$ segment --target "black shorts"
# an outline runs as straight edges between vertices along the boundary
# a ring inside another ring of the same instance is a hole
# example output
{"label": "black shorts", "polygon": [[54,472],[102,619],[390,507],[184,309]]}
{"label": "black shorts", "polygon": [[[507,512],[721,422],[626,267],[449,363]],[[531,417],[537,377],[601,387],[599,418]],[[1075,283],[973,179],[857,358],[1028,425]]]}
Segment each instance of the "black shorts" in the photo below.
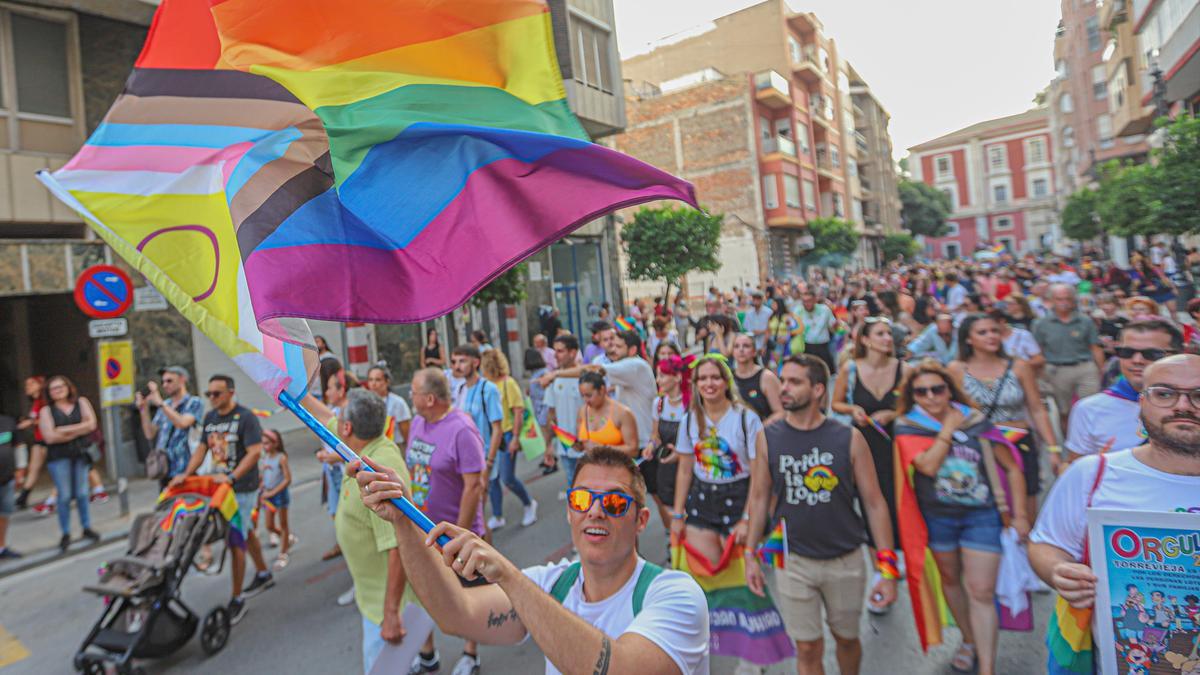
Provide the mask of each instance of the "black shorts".
{"label": "black shorts", "polygon": [[740,520],[745,509],[749,491],[749,477],[729,483],[707,483],[693,476],[686,504],[686,524],[715,531],[723,535],[728,535]]}
{"label": "black shorts", "polygon": [[657,458],[648,460],[644,460],[640,463],[639,468],[646,485],[646,491],[648,495],[658,495],[658,472],[659,462]]}
{"label": "black shorts", "polygon": [[1041,453],[1032,431],[1031,431],[1015,443],[1020,452],[1023,465],[1023,473],[1025,478],[1027,495],[1040,495],[1041,485],[1040,460]]}
{"label": "black shorts", "polygon": [[657,483],[656,487],[659,498],[668,508],[673,510],[674,506],[675,492],[675,485],[677,478],[678,462],[666,463],[657,460]]}

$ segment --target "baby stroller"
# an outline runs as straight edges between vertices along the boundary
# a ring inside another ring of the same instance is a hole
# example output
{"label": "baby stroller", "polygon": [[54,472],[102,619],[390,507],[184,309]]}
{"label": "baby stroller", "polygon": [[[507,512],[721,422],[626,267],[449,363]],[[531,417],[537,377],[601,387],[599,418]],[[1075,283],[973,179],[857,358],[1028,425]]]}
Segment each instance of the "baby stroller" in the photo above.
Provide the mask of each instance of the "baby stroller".
{"label": "baby stroller", "polygon": [[[83,587],[85,591],[105,597],[106,607],[74,658],[75,670],[92,675],[102,675],[111,665],[121,674],[144,673],[143,669],[133,664],[133,659],[158,658],[174,653],[190,640],[201,621],[181,600],[180,586],[202,545],[222,540],[227,530],[227,523],[208,494],[211,490],[173,494],[160,502],[154,512],[137,516],[132,526],[126,555],[107,562],[97,583]],[[223,648],[230,634],[230,617],[225,606],[217,606],[204,617],[200,633],[201,645],[206,654],[214,654]],[[199,484],[189,483],[185,489],[194,490]]]}

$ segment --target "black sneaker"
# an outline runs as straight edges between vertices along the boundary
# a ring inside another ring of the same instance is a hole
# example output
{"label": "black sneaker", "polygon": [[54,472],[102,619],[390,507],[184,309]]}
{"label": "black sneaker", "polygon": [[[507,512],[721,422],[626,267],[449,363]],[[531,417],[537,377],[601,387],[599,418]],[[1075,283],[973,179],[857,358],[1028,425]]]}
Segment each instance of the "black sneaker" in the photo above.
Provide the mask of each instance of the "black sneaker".
{"label": "black sneaker", "polygon": [[13,559],[18,559],[23,557],[21,554],[15,551],[10,548],[5,547],[5,548],[0,549],[0,560]]}
{"label": "black sneaker", "polygon": [[243,596],[248,598],[253,597],[274,586],[275,584],[272,573],[260,573],[256,574],[250,585],[244,589]]}
{"label": "black sneaker", "polygon": [[426,654],[420,653],[414,659],[409,671],[409,675],[421,675],[438,672],[440,668],[439,652],[435,649],[432,654]]}
{"label": "black sneaker", "polygon": [[83,538],[92,541],[93,543],[98,542],[101,538],[100,534],[93,530],[89,528],[85,528],[83,531]]}
{"label": "black sneaker", "polygon": [[30,490],[26,489],[22,489],[15,500],[15,508],[18,510],[24,510],[28,508],[28,501],[30,494]]}
{"label": "black sneaker", "polygon": [[228,606],[229,619],[230,625],[236,625],[245,615],[247,611],[244,599],[236,598],[231,600]]}
{"label": "black sneaker", "polygon": [[60,552],[64,553],[69,549],[71,539],[69,534],[64,534],[60,539],[60,545],[59,543]]}

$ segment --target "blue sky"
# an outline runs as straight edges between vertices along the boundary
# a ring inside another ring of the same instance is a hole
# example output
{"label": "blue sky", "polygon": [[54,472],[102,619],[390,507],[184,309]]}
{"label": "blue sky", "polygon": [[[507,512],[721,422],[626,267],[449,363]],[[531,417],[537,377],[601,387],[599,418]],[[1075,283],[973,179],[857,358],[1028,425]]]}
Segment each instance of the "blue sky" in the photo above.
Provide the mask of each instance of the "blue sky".
{"label": "blue sky", "polygon": [[[851,61],[892,116],[891,130],[898,160],[909,147],[976,122],[1029,109],[1034,95],[1048,84],[1053,75],[1053,35],[1060,14],[1059,3],[1052,0],[909,0],[789,0],[795,10],[814,12],[837,43],[841,55]],[[757,0],[615,0],[619,49],[623,58],[648,51],[651,42],[675,33],[694,29],[719,16],[756,4]]]}

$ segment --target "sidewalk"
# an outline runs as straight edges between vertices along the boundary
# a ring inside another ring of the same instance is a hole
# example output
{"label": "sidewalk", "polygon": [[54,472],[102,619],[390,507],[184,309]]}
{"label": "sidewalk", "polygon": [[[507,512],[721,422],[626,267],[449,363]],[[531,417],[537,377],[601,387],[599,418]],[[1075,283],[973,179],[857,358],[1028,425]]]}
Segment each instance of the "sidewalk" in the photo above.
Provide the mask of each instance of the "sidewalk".
{"label": "sidewalk", "polygon": [[[72,507],[71,522],[72,543],[66,553],[59,552],[60,533],[56,513],[40,516],[33,512],[32,505],[38,503],[49,494],[44,490],[37,490],[31,496],[29,509],[14,513],[10,520],[7,536],[7,545],[22,554],[22,559],[0,561],[0,578],[115,541],[125,539],[135,516],[152,510],[159,491],[157,481],[144,478],[130,478],[127,488],[130,513],[122,518],[120,514],[120,498],[114,485],[106,485],[111,497],[107,503],[90,505],[92,528],[101,535],[100,543],[92,544],[82,539],[77,510]],[[321,467],[314,454],[319,442],[308,429],[299,429],[284,435],[284,443],[290,450],[288,454],[293,486],[320,479]]]}

